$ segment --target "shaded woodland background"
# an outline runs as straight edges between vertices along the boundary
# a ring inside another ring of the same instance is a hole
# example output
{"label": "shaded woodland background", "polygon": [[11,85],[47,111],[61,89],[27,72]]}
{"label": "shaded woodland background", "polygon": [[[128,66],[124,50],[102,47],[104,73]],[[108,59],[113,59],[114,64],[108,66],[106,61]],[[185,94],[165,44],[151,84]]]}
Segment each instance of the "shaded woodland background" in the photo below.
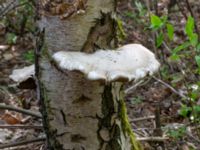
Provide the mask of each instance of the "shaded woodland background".
{"label": "shaded woodland background", "polygon": [[[146,78],[136,83],[131,83],[127,85],[125,91],[129,117],[134,131],[146,150],[162,149],[173,150],[200,150],[200,53],[200,0],[154,0],[150,1],[146,0],[122,0],[118,2],[117,12],[118,14],[117,24],[118,22],[118,35],[119,45],[130,43],[140,43],[152,50],[156,55],[162,65],[159,71],[155,76]],[[34,63],[34,50],[36,31],[35,21],[37,17],[35,13],[35,5],[34,0],[21,0],[17,1],[7,0],[1,0],[0,3],[0,103],[11,105],[15,107],[35,112],[39,112],[38,103],[36,98],[34,89],[21,89],[17,88],[17,84],[8,78],[14,69],[23,67]],[[45,149],[44,134],[41,119],[27,115],[14,111],[9,111],[6,109],[0,109],[0,150],[4,147],[10,147],[13,142],[19,146],[11,148],[18,150],[29,149],[34,150]],[[34,88],[28,82],[28,88]],[[23,141],[30,144],[18,144]],[[7,145],[2,143],[8,143]]]}

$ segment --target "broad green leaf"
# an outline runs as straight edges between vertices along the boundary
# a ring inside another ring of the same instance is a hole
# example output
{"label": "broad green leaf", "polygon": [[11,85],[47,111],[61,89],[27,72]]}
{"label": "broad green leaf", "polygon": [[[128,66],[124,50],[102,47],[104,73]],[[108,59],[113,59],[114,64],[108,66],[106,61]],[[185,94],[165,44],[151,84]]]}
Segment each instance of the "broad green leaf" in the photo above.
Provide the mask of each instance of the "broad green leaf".
{"label": "broad green leaf", "polygon": [[173,40],[174,36],[174,29],[173,25],[168,23],[166,26],[167,26],[167,33],[170,40]]}
{"label": "broad green leaf", "polygon": [[190,37],[193,33],[194,27],[194,19],[190,16],[189,16],[186,23],[185,30],[186,34]]}
{"label": "broad green leaf", "polygon": [[161,26],[162,28],[163,22],[158,16],[155,16],[157,15],[152,14],[150,18],[151,22],[151,28],[156,29],[160,28]]}
{"label": "broad green leaf", "polygon": [[156,39],[156,46],[157,48],[161,46],[163,41],[164,37],[163,33],[160,33]]}
{"label": "broad green leaf", "polygon": [[192,46],[196,47],[198,43],[198,35],[196,33],[192,33],[189,37],[190,42]]}
{"label": "broad green leaf", "polygon": [[190,42],[186,42],[182,44],[172,50],[173,53],[176,53],[182,50],[187,48],[191,45]]}
{"label": "broad green leaf", "polygon": [[195,60],[199,68],[200,68],[200,56],[195,56]]}

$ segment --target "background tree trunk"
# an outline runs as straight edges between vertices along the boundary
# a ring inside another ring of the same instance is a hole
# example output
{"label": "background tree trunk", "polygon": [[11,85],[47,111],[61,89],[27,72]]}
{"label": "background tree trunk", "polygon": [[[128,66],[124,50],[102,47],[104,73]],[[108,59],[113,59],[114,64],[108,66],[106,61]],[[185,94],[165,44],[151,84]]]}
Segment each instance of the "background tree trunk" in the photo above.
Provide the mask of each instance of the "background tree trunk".
{"label": "background tree trunk", "polygon": [[66,150],[128,150],[141,149],[134,136],[131,131],[131,128],[127,119],[126,110],[123,100],[123,96],[120,85],[116,83],[106,85],[96,81],[88,81],[84,76],[77,72],[64,72],[57,68],[51,60],[50,56],[57,51],[76,51],[91,52],[98,48],[111,48],[115,47],[115,21],[113,17],[115,14],[115,0],[88,0],[86,4],[86,9],[85,14],[76,14],[66,19],[62,20],[57,15],[42,15],[39,24],[40,29],[45,28],[45,46],[44,46],[41,59],[39,63],[40,69],[38,77],[40,81],[41,107],[44,125],[47,136],[48,144],[50,149],[59,150],[65,149]]}

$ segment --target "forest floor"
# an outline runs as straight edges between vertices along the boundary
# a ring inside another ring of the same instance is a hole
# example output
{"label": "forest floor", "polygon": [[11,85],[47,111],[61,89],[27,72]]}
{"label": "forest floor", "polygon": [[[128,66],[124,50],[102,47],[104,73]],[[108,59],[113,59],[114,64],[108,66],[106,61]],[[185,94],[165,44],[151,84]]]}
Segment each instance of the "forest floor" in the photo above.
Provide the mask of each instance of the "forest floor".
{"label": "forest floor", "polygon": [[[120,44],[131,43],[141,43],[150,49],[156,54],[162,65],[158,74],[135,83],[128,84],[125,89],[127,106],[131,124],[138,139],[144,146],[145,150],[200,150],[200,106],[200,94],[199,74],[196,76],[195,67],[193,53],[180,54],[180,57],[184,56],[181,61],[176,62],[169,59],[172,49],[181,43],[184,43],[187,39],[184,32],[184,28],[188,17],[191,12],[187,8],[186,3],[182,2],[173,4],[166,0],[160,0],[157,4],[156,12],[153,4],[147,4],[146,1],[137,1],[125,0],[118,3],[119,23],[119,28],[123,26],[119,35],[119,40]],[[21,27],[22,23],[18,23],[20,17],[25,17],[18,14],[14,13],[17,17],[10,16],[6,24],[0,20],[0,104],[4,104],[11,105],[15,107],[30,110],[34,112],[39,112],[38,103],[35,90],[24,90],[17,88],[17,84],[10,79],[9,76],[15,68],[16,69],[33,64],[34,37],[30,30],[32,30],[29,23],[24,31]],[[41,119],[36,117],[32,117],[19,112],[0,109],[0,148],[5,147],[9,147],[4,149],[21,150],[29,149],[34,150],[42,150],[45,145],[43,138],[44,134]],[[157,48],[155,45],[156,37],[159,32],[167,32],[163,29],[162,31],[155,31],[148,28],[151,24],[150,17],[146,14],[151,13],[155,13],[159,16],[167,15],[170,21],[174,26],[174,43],[167,41]],[[197,27],[197,31],[200,31],[200,2],[190,0],[190,6],[195,16],[195,23]],[[197,86],[197,91],[191,92],[194,86]],[[195,95],[195,101],[191,101],[191,95]],[[24,144],[18,144],[23,141],[28,143]],[[191,47],[187,48],[191,51]],[[2,143],[9,143],[7,145]]]}

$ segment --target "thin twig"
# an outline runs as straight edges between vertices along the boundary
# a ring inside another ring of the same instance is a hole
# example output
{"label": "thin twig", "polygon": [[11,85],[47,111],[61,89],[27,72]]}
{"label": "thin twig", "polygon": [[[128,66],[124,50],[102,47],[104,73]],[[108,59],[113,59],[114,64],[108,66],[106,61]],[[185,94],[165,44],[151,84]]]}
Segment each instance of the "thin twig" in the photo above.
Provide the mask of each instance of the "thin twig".
{"label": "thin twig", "polygon": [[15,1],[13,1],[9,3],[4,9],[2,8],[4,10],[0,11],[1,16],[2,15],[8,10],[9,10],[9,6],[10,8],[13,4],[14,6]]}
{"label": "thin twig", "polygon": [[160,103],[158,103],[154,106],[156,107],[155,112],[155,127],[156,127],[154,131],[154,136],[162,136],[163,133],[162,132],[161,127],[161,123],[160,119],[161,121],[160,116]]}
{"label": "thin twig", "polygon": [[[156,109],[155,110],[155,127],[156,127],[153,131],[153,135],[156,136],[162,136],[163,134],[163,132],[161,128],[161,123],[160,114],[161,110],[160,106],[160,102],[159,102],[155,104]],[[157,144],[163,148],[161,149],[165,149],[165,146],[163,141],[157,141]]]}
{"label": "thin twig", "polygon": [[131,91],[135,89],[137,87],[145,81],[141,80],[139,82],[135,83],[131,86],[126,89],[125,89],[124,93],[127,94]]}
{"label": "thin twig", "polygon": [[191,130],[195,130],[200,129],[200,125],[198,125],[194,127],[191,127]]}
{"label": "thin twig", "polygon": [[27,140],[16,142],[8,143],[4,144],[0,144],[0,149],[8,148],[18,146],[20,146],[33,143],[35,142],[39,142],[47,140],[46,139],[46,137],[39,137],[41,138],[30,139],[32,140]]}
{"label": "thin twig", "polygon": [[168,140],[170,139],[167,137],[137,137],[137,140],[140,141],[158,141],[156,142]]}
{"label": "thin twig", "polygon": [[187,137],[188,136],[194,141],[199,144],[200,144],[200,140],[192,135],[191,133],[187,132],[186,133]]}
{"label": "thin twig", "polygon": [[[0,11],[0,18],[2,18],[3,17],[11,11],[19,7],[23,7],[21,6],[28,4],[28,2],[25,2],[21,4],[14,5],[14,1],[12,2],[3,10],[2,11],[1,13]],[[13,5],[10,9],[9,7],[13,4]]]}
{"label": "thin twig", "polygon": [[130,122],[137,122],[147,120],[155,119],[155,116],[153,115],[151,116],[141,117],[139,118],[131,119]]}
{"label": "thin twig", "polygon": [[0,102],[0,109],[5,109],[14,111],[28,115],[38,118],[42,118],[41,114],[39,113],[34,112],[29,110],[26,110],[21,108],[17,108],[10,105],[1,104]]}
{"label": "thin twig", "polygon": [[0,128],[13,129],[19,128],[22,129],[37,129],[42,130],[43,128],[43,126],[39,125],[0,125]]}
{"label": "thin twig", "polygon": [[134,90],[138,87],[140,87],[146,85],[151,79],[152,78],[147,78],[147,80],[141,80],[135,83],[134,81],[133,84],[133,85],[124,90],[125,95],[126,94],[130,94],[129,93]]}
{"label": "thin twig", "polygon": [[165,82],[160,79],[156,78],[158,77],[152,76],[153,79],[161,83],[165,86],[167,87],[173,92],[181,97],[185,99],[189,99],[190,98],[185,95],[179,92],[170,85],[169,84]]}
{"label": "thin twig", "polygon": [[171,49],[170,48],[164,40],[162,44],[163,44],[163,45],[170,54],[171,54]]}
{"label": "thin twig", "polygon": [[149,130],[147,131],[151,130],[154,130],[156,128],[135,128],[137,129],[133,129],[133,131],[144,130]]}
{"label": "thin twig", "polygon": [[182,3],[178,0],[177,5],[182,14],[187,21],[187,16],[183,9],[183,7],[179,4]]}

